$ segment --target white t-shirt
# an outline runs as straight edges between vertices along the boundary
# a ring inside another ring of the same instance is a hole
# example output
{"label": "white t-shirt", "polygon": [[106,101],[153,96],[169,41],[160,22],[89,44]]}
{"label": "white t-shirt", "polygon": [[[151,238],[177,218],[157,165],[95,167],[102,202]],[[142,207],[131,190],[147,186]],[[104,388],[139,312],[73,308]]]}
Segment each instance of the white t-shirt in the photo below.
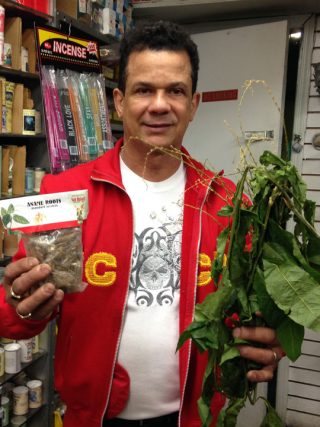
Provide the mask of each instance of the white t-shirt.
{"label": "white t-shirt", "polygon": [[184,188],[186,179],[183,162],[174,175],[162,182],[149,182],[134,173],[121,161],[121,172],[124,185],[133,205],[134,219],[134,246],[126,314],[118,356],[118,361],[128,372],[131,380],[129,401],[125,409],[117,417],[128,419],[140,419],[156,417],[179,410],[179,360],[176,348],[179,336],[180,263]]}

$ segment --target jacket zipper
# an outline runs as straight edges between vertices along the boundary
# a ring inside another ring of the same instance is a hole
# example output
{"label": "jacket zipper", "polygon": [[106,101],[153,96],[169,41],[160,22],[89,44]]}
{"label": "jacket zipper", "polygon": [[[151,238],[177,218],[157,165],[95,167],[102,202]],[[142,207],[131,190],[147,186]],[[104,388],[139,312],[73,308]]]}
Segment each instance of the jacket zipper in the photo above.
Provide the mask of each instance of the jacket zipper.
{"label": "jacket zipper", "polygon": [[[178,421],[178,427],[182,427],[181,424],[181,417],[185,395],[186,386],[187,382],[190,364],[191,354],[191,347],[192,345],[191,340],[188,347],[188,354],[187,367],[185,379],[181,396],[181,400],[180,405]],[[198,238],[198,242],[197,246],[198,248],[197,253],[199,253],[202,227],[202,212],[205,201],[208,195],[210,186],[213,180],[213,178],[210,182],[210,185],[208,185],[205,196],[203,198],[202,204],[200,210],[199,208],[200,216],[199,233]],[[195,276],[195,281],[194,281],[196,289],[197,289],[197,274],[198,270],[196,267]],[[195,308],[197,293],[195,289],[194,295],[193,308]]]}
{"label": "jacket zipper", "polygon": [[[106,398],[106,403],[104,409],[103,415],[100,422],[101,427],[103,427],[103,421],[105,413],[106,413],[111,391],[113,374],[114,374],[115,367],[121,339],[123,329],[124,321],[124,316],[127,304],[128,297],[129,291],[129,285],[126,292],[125,303],[123,307],[122,314],[122,318],[121,327],[119,331],[116,348],[115,357],[113,363],[111,375],[111,379],[108,392]],[[90,178],[95,181],[108,183],[116,187],[122,191],[127,194],[124,188],[120,187],[119,185],[115,184],[112,181],[96,178],[92,176]],[[134,234],[132,237],[131,255],[130,259],[132,259],[133,250],[134,242]],[[128,285],[131,273],[131,262],[130,267],[128,271]],[[132,222],[132,231],[134,228]],[[132,208],[132,204],[130,199],[131,208]],[[131,217],[133,221],[133,213]],[[130,211],[133,212],[133,209]]]}

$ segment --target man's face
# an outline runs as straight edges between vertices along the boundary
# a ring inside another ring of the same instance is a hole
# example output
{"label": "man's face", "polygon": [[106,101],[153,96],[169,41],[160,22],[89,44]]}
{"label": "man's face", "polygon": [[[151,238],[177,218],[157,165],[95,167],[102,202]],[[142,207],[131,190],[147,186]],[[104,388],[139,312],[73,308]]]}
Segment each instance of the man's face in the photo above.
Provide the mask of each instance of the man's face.
{"label": "man's face", "polygon": [[119,116],[123,118],[124,134],[125,142],[128,142],[130,137],[135,137],[155,146],[181,148],[183,137],[189,123],[194,117],[199,101],[200,94],[192,94],[191,66],[188,54],[184,52],[178,52],[145,50],[141,52],[133,52],[129,57],[127,68],[126,89],[124,94],[118,89],[114,90],[115,105]]}

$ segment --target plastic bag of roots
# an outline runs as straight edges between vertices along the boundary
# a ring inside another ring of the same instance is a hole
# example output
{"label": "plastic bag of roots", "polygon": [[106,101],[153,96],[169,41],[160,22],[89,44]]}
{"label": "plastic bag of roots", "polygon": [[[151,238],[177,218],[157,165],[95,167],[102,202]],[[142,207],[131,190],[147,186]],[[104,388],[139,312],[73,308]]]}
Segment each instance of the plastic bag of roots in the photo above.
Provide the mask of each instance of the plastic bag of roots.
{"label": "plastic bag of roots", "polygon": [[82,282],[82,267],[83,261],[82,238],[82,232],[81,227],[74,227],[72,228],[65,228],[38,232],[22,235],[22,239],[25,247],[27,256],[35,257],[42,263],[49,264],[52,270],[51,275],[44,281],[53,283],[57,288],[61,289],[66,293],[70,293],[83,291],[88,284]]}

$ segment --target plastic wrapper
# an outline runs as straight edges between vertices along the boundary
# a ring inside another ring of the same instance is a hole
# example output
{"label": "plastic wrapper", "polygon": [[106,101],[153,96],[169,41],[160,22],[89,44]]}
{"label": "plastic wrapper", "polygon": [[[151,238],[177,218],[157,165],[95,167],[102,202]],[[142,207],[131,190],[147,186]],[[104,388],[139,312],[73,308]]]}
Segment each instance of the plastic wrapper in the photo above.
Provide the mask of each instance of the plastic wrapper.
{"label": "plastic wrapper", "polygon": [[83,261],[82,238],[82,232],[81,227],[74,227],[72,228],[67,228],[23,234],[22,239],[28,256],[36,257],[42,263],[50,264],[52,272],[48,278],[46,278],[45,283],[51,282],[58,288],[63,290],[66,293],[71,293],[83,291],[88,284],[82,282],[82,269]]}

